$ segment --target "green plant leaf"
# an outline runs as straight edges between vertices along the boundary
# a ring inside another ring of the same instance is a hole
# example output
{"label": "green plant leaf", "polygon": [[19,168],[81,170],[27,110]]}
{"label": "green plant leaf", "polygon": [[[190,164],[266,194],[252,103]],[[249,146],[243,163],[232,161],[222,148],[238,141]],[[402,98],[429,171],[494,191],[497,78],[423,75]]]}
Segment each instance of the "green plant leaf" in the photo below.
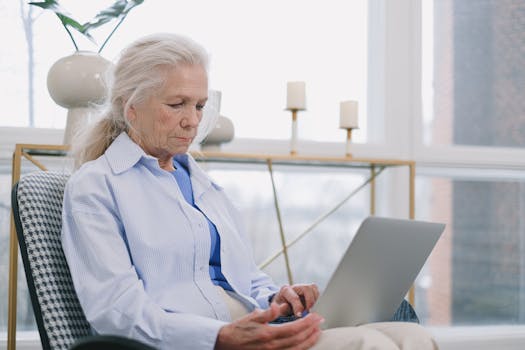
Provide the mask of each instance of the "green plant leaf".
{"label": "green plant leaf", "polygon": [[64,26],[68,26],[73,28],[78,31],[84,34],[84,28],[82,24],[72,18],[70,14],[64,9],[60,6],[56,0],[46,0],[42,2],[29,2],[29,4],[40,7],[44,9],[50,10],[54,12],[60,20]]}
{"label": "green plant leaf", "polygon": [[84,29],[86,33],[92,29],[96,28],[115,19],[121,19],[126,16],[133,8],[143,3],[144,0],[117,0],[114,4],[98,13],[93,20],[90,21],[83,24]]}
{"label": "green plant leaf", "polygon": [[126,17],[130,10],[143,3],[145,0],[117,0],[109,7],[98,13],[93,20],[82,24],[72,18],[68,12],[60,6],[57,0],[45,0],[40,2],[32,1],[28,4],[36,6],[53,11],[57,16],[66,30],[74,45],[76,50],[78,51],[78,47],[73,36],[68,28],[72,28],[79,32],[96,44],[94,39],[89,32],[91,30],[109,22],[114,19],[118,19],[118,22],[97,52],[100,53],[108,41]]}

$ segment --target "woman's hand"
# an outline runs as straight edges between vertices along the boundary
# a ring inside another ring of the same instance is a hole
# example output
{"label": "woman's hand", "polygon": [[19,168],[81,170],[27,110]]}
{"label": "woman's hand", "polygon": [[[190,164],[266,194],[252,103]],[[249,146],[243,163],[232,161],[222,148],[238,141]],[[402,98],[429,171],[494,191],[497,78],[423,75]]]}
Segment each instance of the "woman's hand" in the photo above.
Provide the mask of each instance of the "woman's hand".
{"label": "woman's hand", "polygon": [[317,314],[313,313],[295,321],[277,325],[269,325],[268,323],[284,313],[286,309],[284,304],[280,306],[276,303],[272,303],[269,309],[265,310],[256,310],[245,316],[221,328],[219,332],[215,346],[215,350],[260,349],[307,349],[313,346],[317,341],[321,333],[320,324],[325,320]]}
{"label": "woman's hand", "polygon": [[314,284],[296,284],[291,286],[287,285],[283,286],[275,296],[272,301],[280,305],[284,304],[288,305],[288,314],[293,314],[299,318],[305,310],[310,310],[318,299],[319,295],[318,287]]}

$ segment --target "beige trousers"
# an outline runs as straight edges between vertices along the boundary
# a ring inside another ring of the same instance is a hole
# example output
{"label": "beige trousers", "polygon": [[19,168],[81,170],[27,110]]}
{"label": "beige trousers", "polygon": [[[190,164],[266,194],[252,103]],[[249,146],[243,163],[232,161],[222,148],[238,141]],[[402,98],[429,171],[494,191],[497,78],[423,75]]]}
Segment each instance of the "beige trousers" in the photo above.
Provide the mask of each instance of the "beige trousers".
{"label": "beige trousers", "polygon": [[[317,350],[393,350],[437,350],[438,347],[431,335],[422,327],[416,323],[398,322],[383,322],[368,324],[357,327],[347,327],[324,330],[318,342],[310,349]],[[242,303],[225,292],[222,288],[218,287],[229,309],[232,319],[235,320],[247,314],[247,309]]]}

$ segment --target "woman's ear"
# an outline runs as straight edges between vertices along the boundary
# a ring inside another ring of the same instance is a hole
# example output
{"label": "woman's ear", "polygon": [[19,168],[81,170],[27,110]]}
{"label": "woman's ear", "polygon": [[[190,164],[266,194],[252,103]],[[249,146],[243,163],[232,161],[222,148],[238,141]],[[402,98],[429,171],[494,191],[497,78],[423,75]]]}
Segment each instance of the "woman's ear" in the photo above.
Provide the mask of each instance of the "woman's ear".
{"label": "woman's ear", "polygon": [[126,109],[126,103],[124,103],[124,110],[126,115],[125,116],[128,121],[131,122],[137,119],[137,112],[135,106],[132,104],[128,105]]}

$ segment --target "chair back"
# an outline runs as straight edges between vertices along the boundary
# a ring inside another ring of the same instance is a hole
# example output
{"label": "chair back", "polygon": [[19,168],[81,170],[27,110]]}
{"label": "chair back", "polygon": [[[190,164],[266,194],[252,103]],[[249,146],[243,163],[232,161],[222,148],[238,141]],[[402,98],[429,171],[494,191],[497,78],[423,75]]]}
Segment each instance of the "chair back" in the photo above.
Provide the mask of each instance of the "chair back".
{"label": "chair back", "polygon": [[66,259],[62,250],[61,239],[63,194],[65,185],[69,177],[68,174],[53,172],[35,172],[22,177],[12,192],[12,207],[19,244],[29,291],[43,349],[67,349],[77,340],[90,334],[90,327],[85,317],[75,292]]}

